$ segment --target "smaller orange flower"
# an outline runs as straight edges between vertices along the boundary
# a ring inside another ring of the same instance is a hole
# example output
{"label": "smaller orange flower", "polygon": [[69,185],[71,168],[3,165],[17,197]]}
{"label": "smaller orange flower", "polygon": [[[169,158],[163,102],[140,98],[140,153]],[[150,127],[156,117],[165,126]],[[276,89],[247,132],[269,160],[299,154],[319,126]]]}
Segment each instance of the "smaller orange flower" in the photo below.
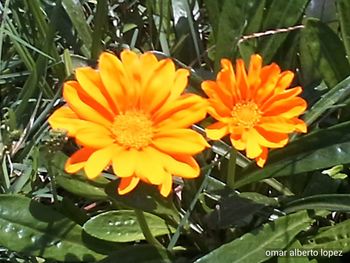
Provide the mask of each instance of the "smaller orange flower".
{"label": "smaller orange flower", "polygon": [[210,107],[208,111],[211,116],[218,121],[206,128],[207,137],[213,140],[217,140],[229,134],[232,145],[238,150],[245,150],[248,158],[255,159],[259,167],[263,167],[267,159],[268,152],[268,148],[280,148],[285,146],[288,141],[288,134],[296,131],[305,133],[307,130],[306,123],[297,117],[302,114],[307,108],[307,104],[305,100],[298,96],[302,91],[301,87],[289,88],[294,77],[294,73],[290,71],[281,71],[278,65],[274,63],[266,66],[262,67],[262,58],[258,55],[252,55],[247,73],[242,59],[237,59],[235,73],[231,62],[225,58],[221,60],[222,70],[218,73],[216,81],[203,81],[202,88],[209,98]]}

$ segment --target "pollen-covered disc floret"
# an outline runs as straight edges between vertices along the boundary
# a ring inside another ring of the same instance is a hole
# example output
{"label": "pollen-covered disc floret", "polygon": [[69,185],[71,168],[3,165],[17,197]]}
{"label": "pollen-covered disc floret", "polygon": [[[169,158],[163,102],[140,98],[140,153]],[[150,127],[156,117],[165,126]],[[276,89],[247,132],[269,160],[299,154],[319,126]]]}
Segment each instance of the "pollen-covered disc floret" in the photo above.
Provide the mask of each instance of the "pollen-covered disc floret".
{"label": "pollen-covered disc floret", "polygon": [[141,112],[135,111],[127,111],[126,113],[120,114],[115,117],[112,126],[112,132],[115,137],[117,143],[123,146],[128,149],[133,148],[138,150],[143,148],[147,146],[152,142],[153,132],[153,124],[149,117],[145,114]]}
{"label": "pollen-covered disc floret", "polygon": [[237,61],[235,71],[229,60],[225,59],[221,60],[222,70],[218,73],[216,81],[203,81],[202,88],[209,98],[208,100],[210,104],[208,111],[211,116],[218,121],[206,128],[207,137],[216,141],[229,134],[232,145],[239,150],[245,150],[248,157],[256,160],[258,165],[262,167],[266,161],[268,153],[268,148],[279,148],[285,146],[288,141],[288,134],[294,132],[306,132],[306,125],[298,116],[304,112],[307,106],[306,101],[298,96],[302,91],[301,87],[289,88],[294,76],[293,72],[289,71],[282,72],[277,64],[273,63],[266,66],[262,66],[262,58],[258,55],[252,55],[247,73],[243,60],[239,59]]}
{"label": "pollen-covered disc floret", "polygon": [[152,53],[139,54],[126,50],[121,53],[120,59],[111,53],[102,53],[100,57],[97,70],[89,67],[75,69],[77,81],[68,81],[64,84],[63,96],[67,103],[52,114],[48,120],[52,128],[66,130],[69,137],[73,137],[81,148],[68,159],[65,166],[66,173],[75,173],[83,169],[89,179],[97,177],[106,168],[110,166],[120,181],[118,188],[118,194],[125,194],[133,190],[140,181],[157,186],[162,196],[168,196],[172,188],[172,176],[177,176],[185,178],[194,178],[200,174],[200,169],[193,156],[209,145],[201,135],[190,129],[193,124],[201,120],[206,116],[208,104],[206,100],[194,94],[183,95],[189,73],[186,69],[176,69],[171,59],[158,60]]}

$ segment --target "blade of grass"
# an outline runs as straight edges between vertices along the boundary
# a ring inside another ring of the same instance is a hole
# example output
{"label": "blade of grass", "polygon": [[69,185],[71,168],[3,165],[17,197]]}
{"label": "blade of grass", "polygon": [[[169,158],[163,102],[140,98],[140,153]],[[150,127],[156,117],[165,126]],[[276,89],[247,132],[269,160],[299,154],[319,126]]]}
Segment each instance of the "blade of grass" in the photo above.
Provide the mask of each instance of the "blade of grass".
{"label": "blade of grass", "polygon": [[108,1],[97,1],[96,9],[96,13],[94,17],[94,30],[92,34],[91,56],[91,59],[95,60],[99,57],[98,56],[102,49],[102,46],[101,41],[104,33],[106,29],[108,13]]}

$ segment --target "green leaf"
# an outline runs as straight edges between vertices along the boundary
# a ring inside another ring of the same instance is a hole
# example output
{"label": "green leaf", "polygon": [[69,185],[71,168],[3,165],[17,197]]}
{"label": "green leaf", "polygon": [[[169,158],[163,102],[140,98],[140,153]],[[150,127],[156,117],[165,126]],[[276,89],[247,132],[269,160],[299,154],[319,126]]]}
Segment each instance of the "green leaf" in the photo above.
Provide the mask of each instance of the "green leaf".
{"label": "green leaf", "polygon": [[69,192],[73,193],[79,196],[84,197],[91,199],[100,199],[104,200],[108,198],[108,197],[104,190],[104,185],[95,183],[94,181],[89,182],[87,178],[82,177],[78,175],[70,175],[63,173],[60,174],[60,175],[56,177],[56,180],[57,184]]}
{"label": "green leaf", "polygon": [[292,175],[301,173],[330,167],[335,165],[349,163],[350,161],[350,133],[348,132],[350,129],[350,122],[345,122],[310,134],[292,142],[283,149],[274,150],[270,155],[264,168],[258,168],[255,164],[251,165],[241,173],[241,179],[236,181],[235,186],[237,188],[247,184],[263,180],[267,178]]}
{"label": "green leaf", "polygon": [[62,5],[64,9],[68,15],[80,39],[82,40],[83,44],[82,48],[82,52],[86,57],[90,57],[90,51],[92,44],[92,34],[91,29],[85,17],[84,12],[82,5],[80,2],[81,1],[62,0]]}
{"label": "green leaf", "polygon": [[340,23],[340,27],[343,41],[347,55],[347,58],[350,64],[350,15],[349,17],[350,9],[350,1],[346,0],[338,0],[336,1],[337,9],[337,13]]}
{"label": "green leaf", "polygon": [[169,216],[176,221],[180,220],[179,219],[179,215],[177,210],[172,202],[171,198],[164,198],[154,186],[143,184],[139,184],[138,187],[131,192],[126,195],[119,195],[117,192],[118,184],[117,180],[108,184],[105,189],[106,193],[116,202],[130,208],[139,209],[146,212],[158,215],[167,219]]}
{"label": "green leaf", "polygon": [[17,252],[30,255],[39,256],[44,258],[67,262],[72,261],[87,261],[91,262],[101,259],[102,255],[88,248],[82,239],[82,228],[74,222],[47,206],[41,204],[21,195],[0,195],[0,245]]}
{"label": "green leaf", "polygon": [[120,250],[116,251],[106,258],[99,262],[102,263],[115,263],[117,258],[123,259],[122,262],[125,263],[133,263],[137,262],[148,263],[157,263],[161,262],[164,263],[168,263],[173,262],[167,253],[165,249],[156,248],[150,245],[138,245],[136,246],[131,246],[127,248]]}
{"label": "green leaf", "polygon": [[312,237],[307,243],[303,245],[303,249],[311,250],[321,250],[319,249],[328,250],[338,250],[346,253],[350,251],[350,219],[337,224],[330,227],[325,227],[320,229],[318,234]]}
{"label": "green leaf", "polygon": [[296,256],[294,255],[298,252],[296,251],[300,251],[304,250],[299,240],[296,239],[284,249],[283,252],[286,253],[286,256],[279,256],[278,259],[277,263],[308,263],[310,262],[307,256],[301,257],[303,256]]}
{"label": "green leaf", "polygon": [[[273,0],[270,4],[263,21],[262,31],[272,30],[294,26],[301,18],[303,14],[305,8],[310,0],[301,0],[287,1]],[[278,33],[261,39],[258,48],[258,52],[262,55],[264,59],[264,63],[269,63],[287,37],[289,33]]]}
{"label": "green leaf", "polygon": [[[83,229],[90,235],[97,238],[108,241],[115,242],[130,242],[140,240],[144,240],[145,238],[141,229],[138,223],[137,218],[133,210],[120,210],[116,211],[109,211],[98,215],[92,218],[84,224]],[[167,225],[164,220],[154,215],[148,213],[144,213],[146,219],[149,227],[153,236],[157,236],[164,235],[174,232],[174,228]]]}
{"label": "green leaf", "polygon": [[226,0],[223,5],[221,14],[219,15],[218,30],[216,40],[216,46],[215,67],[217,71],[221,58],[227,58],[231,59],[235,57],[236,51],[237,53],[238,42],[242,35],[244,31],[247,24],[247,19],[251,17],[254,12],[260,1],[252,0],[241,1],[237,0]]}
{"label": "green leaf", "polygon": [[326,209],[330,211],[337,211],[350,212],[350,194],[326,194],[324,195],[315,195],[302,198],[286,203],[283,210],[287,213],[293,212],[306,209]]}
{"label": "green leaf", "polygon": [[329,109],[335,104],[346,99],[350,94],[350,76],[344,80],[339,83],[329,91],[322,96],[311,108],[308,112],[305,113],[304,118],[305,122],[309,125],[312,123],[319,117],[327,110]]}
{"label": "green leaf", "polygon": [[309,227],[314,220],[305,210],[291,215],[284,216],[271,223],[265,224],[261,227],[252,231],[233,241],[224,245],[195,261],[197,263],[209,262],[232,263],[238,262],[243,263],[258,262],[262,262],[270,258],[265,253],[267,249],[280,250],[284,249],[294,238],[301,231]]}
{"label": "green leaf", "polygon": [[326,81],[327,86],[332,87],[347,77],[350,73],[350,65],[346,58],[344,46],[339,38],[329,27],[318,20],[313,18],[306,19],[305,27],[301,34],[301,45],[304,45],[300,52],[306,52],[310,54],[312,59],[312,67],[317,68],[322,77]]}

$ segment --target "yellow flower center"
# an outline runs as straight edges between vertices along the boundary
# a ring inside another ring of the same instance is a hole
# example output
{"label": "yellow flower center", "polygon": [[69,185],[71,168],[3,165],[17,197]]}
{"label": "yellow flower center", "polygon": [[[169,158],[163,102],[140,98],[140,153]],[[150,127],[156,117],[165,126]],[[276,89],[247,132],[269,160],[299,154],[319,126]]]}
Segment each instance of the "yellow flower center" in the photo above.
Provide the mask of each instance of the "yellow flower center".
{"label": "yellow flower center", "polygon": [[153,135],[153,124],[148,115],[138,111],[128,111],[115,117],[112,127],[112,131],[115,137],[115,140],[121,145],[127,148],[133,148],[140,149],[147,146],[151,143]]}
{"label": "yellow flower center", "polygon": [[253,102],[249,101],[250,102],[238,103],[234,106],[234,107],[232,111],[232,116],[234,120],[235,123],[246,128],[250,128],[254,126],[260,119],[261,118],[261,114],[257,105]]}

